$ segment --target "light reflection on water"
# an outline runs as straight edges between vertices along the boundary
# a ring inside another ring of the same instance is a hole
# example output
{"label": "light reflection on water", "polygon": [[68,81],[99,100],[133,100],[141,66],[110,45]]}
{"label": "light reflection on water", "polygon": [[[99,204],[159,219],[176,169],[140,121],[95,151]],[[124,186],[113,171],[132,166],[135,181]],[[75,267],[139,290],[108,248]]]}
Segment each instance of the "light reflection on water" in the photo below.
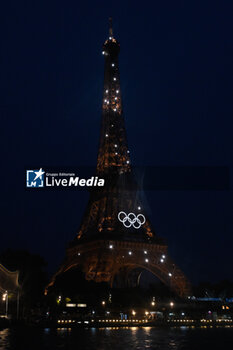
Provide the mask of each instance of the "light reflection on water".
{"label": "light reflection on water", "polygon": [[224,350],[232,349],[233,328],[198,328],[183,326],[179,327],[166,328],[146,327],[118,327],[79,329],[65,328],[49,329],[51,328],[20,327],[13,329],[5,329],[0,331],[0,350],[54,350],[58,349],[61,350],[65,349],[74,350],[106,350],[104,349],[117,350],[121,349],[126,350],[130,349],[142,350],[146,349],[165,350],[205,350],[209,349],[213,350],[222,348],[224,343]]}

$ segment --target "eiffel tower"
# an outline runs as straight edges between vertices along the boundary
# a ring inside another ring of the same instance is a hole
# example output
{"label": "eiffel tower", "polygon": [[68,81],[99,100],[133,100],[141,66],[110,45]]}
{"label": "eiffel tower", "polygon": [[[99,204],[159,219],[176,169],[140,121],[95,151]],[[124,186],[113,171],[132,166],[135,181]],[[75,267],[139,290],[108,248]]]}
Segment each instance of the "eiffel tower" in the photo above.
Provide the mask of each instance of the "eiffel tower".
{"label": "eiffel tower", "polygon": [[105,186],[100,189],[92,189],[87,207],[80,227],[74,240],[69,244],[64,261],[47,288],[54,284],[57,276],[77,267],[81,268],[87,280],[93,280],[97,282],[108,282],[111,286],[124,287],[132,287],[138,284],[143,270],[149,271],[181,297],[190,296],[190,286],[184,275],[168,255],[167,246],[162,239],[157,236],[147,215],[132,170],[124,122],[118,60],[120,45],[113,35],[112,22],[110,18],[108,39],[104,42],[102,54],[105,60],[103,97],[102,106],[102,120],[100,140],[97,163],[96,175],[106,180]]}

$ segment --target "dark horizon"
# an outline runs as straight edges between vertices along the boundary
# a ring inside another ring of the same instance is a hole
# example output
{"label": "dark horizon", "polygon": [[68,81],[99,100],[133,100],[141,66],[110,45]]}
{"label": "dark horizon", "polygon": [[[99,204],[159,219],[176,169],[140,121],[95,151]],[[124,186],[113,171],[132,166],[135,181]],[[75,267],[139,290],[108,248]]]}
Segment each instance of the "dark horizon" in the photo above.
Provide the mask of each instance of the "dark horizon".
{"label": "dark horizon", "polygon": [[[2,251],[8,248],[25,249],[43,256],[48,262],[49,273],[54,272],[63,259],[68,242],[74,238],[81,222],[88,198],[88,191],[25,191],[25,169],[42,167],[95,166],[99,139],[104,62],[101,54],[102,46],[108,34],[108,17],[112,14],[114,35],[120,41],[121,49],[119,60],[125,121],[132,164],[138,166],[228,167],[232,171],[232,84],[231,15],[232,5],[226,2],[219,4],[208,1],[201,4],[179,3],[151,4],[142,8],[139,2],[134,2],[134,7],[118,2],[118,6],[110,5],[106,2],[82,5],[72,1],[70,5],[58,2],[51,4],[5,4],[3,10],[1,47],[1,99],[0,108],[3,124],[2,141],[3,159],[1,215],[2,227]],[[167,240],[170,255],[193,283],[205,280],[213,282],[225,279],[233,280],[231,258],[233,242],[232,205],[232,186],[230,190],[218,191],[146,191],[149,214],[157,234]]]}

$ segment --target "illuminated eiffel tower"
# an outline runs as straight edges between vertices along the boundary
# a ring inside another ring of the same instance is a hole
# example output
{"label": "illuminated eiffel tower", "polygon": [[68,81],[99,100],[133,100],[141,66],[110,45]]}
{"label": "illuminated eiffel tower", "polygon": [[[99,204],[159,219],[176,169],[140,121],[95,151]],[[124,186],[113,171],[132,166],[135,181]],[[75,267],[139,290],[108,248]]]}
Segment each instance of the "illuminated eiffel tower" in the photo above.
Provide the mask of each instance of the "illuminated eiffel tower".
{"label": "illuminated eiffel tower", "polygon": [[166,244],[155,233],[145,211],[132,171],[124,121],[118,60],[120,45],[113,35],[112,24],[110,19],[109,37],[104,43],[102,53],[105,59],[104,84],[102,107],[102,122],[96,174],[97,176],[105,178],[106,182],[105,186],[100,189],[92,189],[87,207],[79,230],[76,237],[70,244],[67,250],[65,259],[59,270],[55,275],[48,287],[54,284],[57,276],[77,267],[81,268],[87,280],[93,280],[97,282],[107,282],[112,286],[126,287],[138,285],[142,270],[147,270],[151,272],[172,289],[180,296],[187,296],[190,292],[189,284],[181,270],[177,267],[168,255]]}

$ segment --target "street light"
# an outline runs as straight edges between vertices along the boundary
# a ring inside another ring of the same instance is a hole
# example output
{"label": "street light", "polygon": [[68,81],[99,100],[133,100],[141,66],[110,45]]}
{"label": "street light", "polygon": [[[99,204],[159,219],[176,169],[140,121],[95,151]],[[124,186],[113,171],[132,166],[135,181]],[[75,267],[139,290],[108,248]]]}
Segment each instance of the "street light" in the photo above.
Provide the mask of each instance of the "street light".
{"label": "street light", "polygon": [[155,302],[153,300],[151,303],[152,306],[155,306]]}
{"label": "street light", "polygon": [[103,307],[106,303],[105,301],[102,301],[102,302]]}
{"label": "street light", "polygon": [[6,302],[6,313],[5,314],[7,318],[8,314],[8,291],[6,291],[2,296],[2,300]]}
{"label": "street light", "polygon": [[132,315],[135,316],[136,314],[136,313],[133,309],[132,311]]}
{"label": "street light", "polygon": [[172,302],[170,302],[170,306],[173,307],[174,305],[174,303]]}

